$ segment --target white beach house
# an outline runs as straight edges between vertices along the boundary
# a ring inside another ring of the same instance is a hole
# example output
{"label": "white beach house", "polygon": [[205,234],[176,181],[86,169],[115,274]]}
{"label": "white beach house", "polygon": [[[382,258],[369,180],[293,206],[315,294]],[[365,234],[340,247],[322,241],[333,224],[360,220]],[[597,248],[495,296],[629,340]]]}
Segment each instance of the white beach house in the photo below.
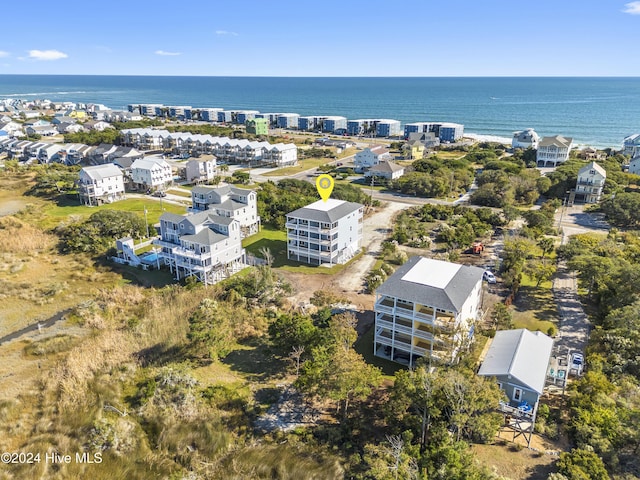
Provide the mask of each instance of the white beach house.
{"label": "white beach house", "polygon": [[172,183],[172,173],[170,165],[164,159],[157,157],[146,157],[135,160],[131,166],[131,175],[133,184],[140,189],[161,189]]}
{"label": "white beach house", "polygon": [[539,141],[536,158],[537,167],[555,167],[559,164],[563,163],[569,158],[569,154],[573,146],[573,139],[569,137],[558,136],[544,137]]}
{"label": "white beach house", "polygon": [[362,245],[363,231],[363,216],[364,208],[362,204],[333,199],[320,200],[290,213],[286,216],[287,239],[287,258],[293,260],[314,265],[332,265],[345,263],[351,258],[358,253]]}
{"label": "white beach house", "polygon": [[125,191],[123,173],[118,167],[113,164],[103,164],[105,165],[91,166],[82,168],[79,173],[78,189],[81,201],[87,205],[100,205],[106,203],[110,203],[125,198]]}
{"label": "white beach house", "polygon": [[375,318],[374,355],[413,365],[420,356],[447,363],[455,361],[460,349],[464,348],[473,335],[474,323],[481,315],[483,269],[416,256],[398,268],[376,291]]}

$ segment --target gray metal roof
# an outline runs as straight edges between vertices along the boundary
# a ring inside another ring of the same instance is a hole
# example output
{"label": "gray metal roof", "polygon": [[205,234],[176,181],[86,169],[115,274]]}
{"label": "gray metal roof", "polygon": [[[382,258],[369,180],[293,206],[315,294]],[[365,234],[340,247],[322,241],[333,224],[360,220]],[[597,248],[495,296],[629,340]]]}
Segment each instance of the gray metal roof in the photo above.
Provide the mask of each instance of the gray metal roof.
{"label": "gray metal roof", "polygon": [[93,166],[84,167],[82,170],[86,175],[95,180],[101,180],[107,178],[118,176],[122,176],[122,171],[115,165],[111,163],[106,164]]}
{"label": "gray metal roof", "polygon": [[497,331],[483,362],[478,374],[484,376],[509,376],[520,384],[542,395],[544,387],[553,344],[553,339],[539,331],[535,332],[523,329],[505,330]]}
{"label": "gray metal roof", "polygon": [[375,165],[369,168],[368,172],[380,172],[384,173],[393,172],[404,170],[404,167],[392,162],[382,161]]}
{"label": "gray metal roof", "polygon": [[179,238],[182,240],[197,243],[201,245],[208,245],[210,246],[220,242],[228,239],[229,237],[225,235],[221,234],[215,232],[209,228],[206,228],[194,235],[185,235]]}
{"label": "gray metal roof", "polygon": [[214,192],[221,196],[228,194],[243,195],[247,195],[255,190],[248,189],[244,189],[229,185],[224,185],[219,187],[201,186],[196,186],[192,188],[192,192],[199,194],[206,194]]}
{"label": "gray metal roof", "polygon": [[[307,207],[303,207],[287,214],[287,217],[295,218],[327,223],[333,223],[355,211],[359,210],[363,205],[355,202],[339,201],[335,202],[341,202],[329,210],[321,210]],[[319,202],[314,202],[313,205]]]}
{"label": "gray metal roof", "polygon": [[439,288],[405,280],[402,278],[424,257],[414,256],[401,266],[376,290],[376,294],[385,295],[420,304],[432,306],[457,313],[461,310],[464,303],[478,283],[482,281],[484,270],[477,267],[462,265],[444,288]]}

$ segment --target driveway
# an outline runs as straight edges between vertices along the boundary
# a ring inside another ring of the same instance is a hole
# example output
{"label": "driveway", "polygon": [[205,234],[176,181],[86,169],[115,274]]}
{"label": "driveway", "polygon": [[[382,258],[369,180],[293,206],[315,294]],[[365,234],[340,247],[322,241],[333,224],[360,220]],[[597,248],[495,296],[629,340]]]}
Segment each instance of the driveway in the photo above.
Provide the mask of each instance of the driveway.
{"label": "driveway", "polygon": [[[576,351],[584,353],[588,341],[590,329],[590,323],[582,307],[577,292],[577,280],[576,273],[568,270],[564,262],[559,262],[556,276],[553,282],[553,290],[560,317],[560,324],[559,333],[555,341],[555,346],[559,355],[565,355]],[[584,233],[607,233],[609,228],[602,215],[585,212],[585,205],[575,205],[570,207],[562,207],[556,212],[555,219],[556,223],[562,232],[562,244],[568,243],[569,236]]]}

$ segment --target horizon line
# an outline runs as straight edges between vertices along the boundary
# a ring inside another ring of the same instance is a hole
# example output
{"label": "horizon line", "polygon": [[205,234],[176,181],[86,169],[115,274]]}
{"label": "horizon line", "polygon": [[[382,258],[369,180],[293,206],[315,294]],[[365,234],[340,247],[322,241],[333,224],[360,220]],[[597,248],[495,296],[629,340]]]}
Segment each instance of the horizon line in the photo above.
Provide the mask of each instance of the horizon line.
{"label": "horizon line", "polygon": [[48,76],[71,77],[156,77],[179,78],[317,78],[350,79],[354,78],[363,79],[377,79],[382,78],[387,79],[400,78],[398,79],[457,78],[489,78],[493,79],[500,78],[589,78],[640,78],[640,75],[492,75],[404,75],[382,76],[338,76],[324,75],[320,76],[306,75],[207,75],[182,75],[160,74],[71,74],[49,73],[0,73],[0,77],[9,76]]}

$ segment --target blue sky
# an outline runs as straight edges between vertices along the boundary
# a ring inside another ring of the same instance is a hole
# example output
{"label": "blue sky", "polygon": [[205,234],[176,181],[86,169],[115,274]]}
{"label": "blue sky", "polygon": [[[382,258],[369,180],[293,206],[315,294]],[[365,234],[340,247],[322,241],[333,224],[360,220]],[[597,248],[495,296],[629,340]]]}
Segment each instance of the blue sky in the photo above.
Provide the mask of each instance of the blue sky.
{"label": "blue sky", "polygon": [[183,0],[176,2],[139,0],[99,2],[68,0],[61,2],[6,2],[2,10],[3,22],[0,39],[0,74],[71,74],[279,76],[640,76],[640,66],[634,53],[640,43],[640,1],[620,0],[539,0],[524,2],[505,0],[469,0],[447,1],[417,0],[321,1],[289,0],[203,1]]}

